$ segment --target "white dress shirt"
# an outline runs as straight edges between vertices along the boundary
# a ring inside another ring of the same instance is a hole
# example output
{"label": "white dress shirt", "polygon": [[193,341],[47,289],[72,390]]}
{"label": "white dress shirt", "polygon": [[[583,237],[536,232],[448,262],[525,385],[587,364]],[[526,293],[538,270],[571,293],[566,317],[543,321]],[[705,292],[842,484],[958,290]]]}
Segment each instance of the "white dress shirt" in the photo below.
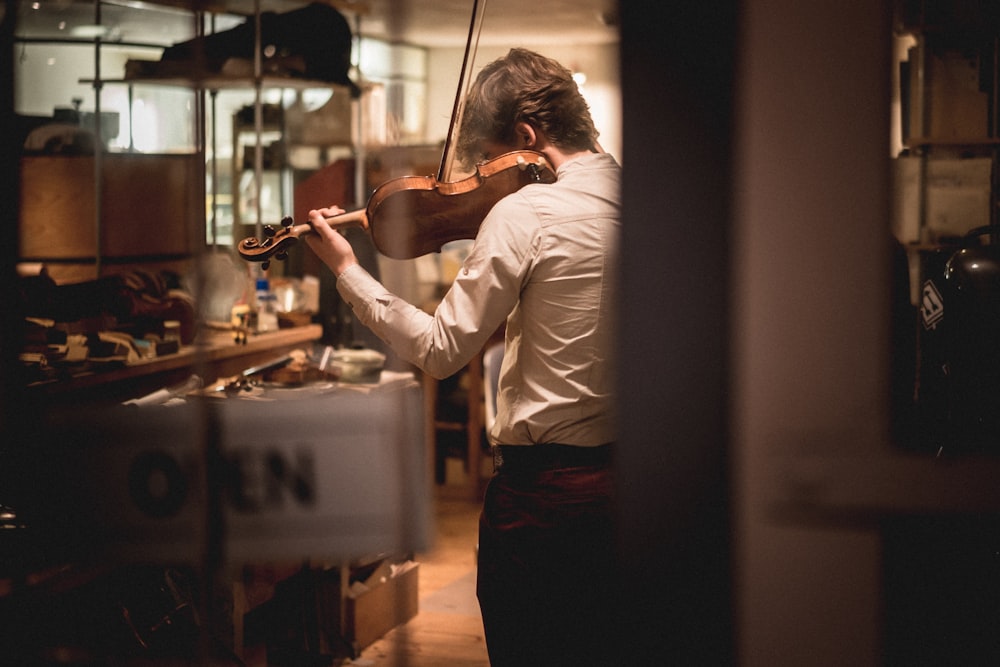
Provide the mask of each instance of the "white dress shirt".
{"label": "white dress shirt", "polygon": [[483,346],[487,339],[506,320],[505,354],[500,373],[496,420],[489,436],[493,444],[516,445],[552,443],[594,447],[615,440],[613,344],[620,215],[621,169],[612,156],[603,153],[580,156],[559,166],[555,184],[531,184],[502,199],[487,216],[456,279],[432,316],[393,294],[359,266],[352,266],[338,278],[337,289],[357,317],[401,357],[441,379],[459,371]]}

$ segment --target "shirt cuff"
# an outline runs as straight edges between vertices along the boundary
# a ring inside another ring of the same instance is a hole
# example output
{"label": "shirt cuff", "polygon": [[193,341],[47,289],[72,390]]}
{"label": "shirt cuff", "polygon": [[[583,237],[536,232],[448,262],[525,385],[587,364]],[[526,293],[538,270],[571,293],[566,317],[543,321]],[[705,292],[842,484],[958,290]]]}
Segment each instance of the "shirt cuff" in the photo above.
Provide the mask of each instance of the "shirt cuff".
{"label": "shirt cuff", "polygon": [[354,264],[343,271],[337,278],[336,289],[343,299],[355,310],[367,302],[371,296],[385,290],[360,264]]}
{"label": "shirt cuff", "polygon": [[361,268],[360,264],[356,263],[349,266],[340,273],[335,276],[339,280],[343,276],[349,272],[356,268]]}

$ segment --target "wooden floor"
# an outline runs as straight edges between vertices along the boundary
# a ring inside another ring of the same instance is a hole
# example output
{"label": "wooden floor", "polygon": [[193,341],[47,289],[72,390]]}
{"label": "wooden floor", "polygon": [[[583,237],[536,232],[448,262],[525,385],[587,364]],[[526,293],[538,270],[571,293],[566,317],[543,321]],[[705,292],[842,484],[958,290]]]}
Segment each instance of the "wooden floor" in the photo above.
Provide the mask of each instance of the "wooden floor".
{"label": "wooden floor", "polygon": [[489,667],[480,613],[475,595],[476,549],[480,502],[469,497],[469,492],[463,487],[442,485],[435,489],[435,538],[430,552],[415,554],[419,567],[419,610],[417,616],[404,625],[395,629],[363,650],[360,656],[343,664],[376,667]]}

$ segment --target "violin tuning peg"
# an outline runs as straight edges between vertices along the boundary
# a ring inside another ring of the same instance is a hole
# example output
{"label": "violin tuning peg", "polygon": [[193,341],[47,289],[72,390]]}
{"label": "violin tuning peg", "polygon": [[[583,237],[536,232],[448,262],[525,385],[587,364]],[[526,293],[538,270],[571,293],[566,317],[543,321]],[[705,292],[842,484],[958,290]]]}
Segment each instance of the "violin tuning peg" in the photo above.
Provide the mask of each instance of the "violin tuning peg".
{"label": "violin tuning peg", "polygon": [[288,256],[287,252],[282,251],[277,253],[276,253],[275,257],[279,260],[283,261],[287,260]]}
{"label": "violin tuning peg", "polygon": [[265,225],[263,228],[263,233],[265,237],[270,238],[274,237],[276,234],[275,228],[271,225]]}
{"label": "violin tuning peg", "polygon": [[281,225],[286,228],[291,227],[294,223],[293,218],[289,216],[285,216],[281,221]]}
{"label": "violin tuning peg", "polygon": [[269,267],[270,265],[270,261],[265,261],[261,263],[261,266],[262,270],[266,271]]}

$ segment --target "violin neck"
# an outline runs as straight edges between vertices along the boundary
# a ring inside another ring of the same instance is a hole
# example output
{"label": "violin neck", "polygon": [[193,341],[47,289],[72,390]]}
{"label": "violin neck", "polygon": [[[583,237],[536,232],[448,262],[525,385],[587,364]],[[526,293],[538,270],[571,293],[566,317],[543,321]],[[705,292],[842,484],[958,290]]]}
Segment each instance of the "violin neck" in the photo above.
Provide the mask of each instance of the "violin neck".
{"label": "violin neck", "polygon": [[367,213],[366,209],[362,208],[332,217],[326,218],[326,222],[334,229],[345,229],[351,227],[359,227],[363,229],[368,229],[368,224]]}
{"label": "violin neck", "polygon": [[[346,229],[352,227],[368,228],[367,214],[366,209],[360,209],[324,219],[332,228],[337,230]],[[296,238],[306,235],[312,232],[312,225],[309,223],[296,224],[288,228],[284,235]]]}

